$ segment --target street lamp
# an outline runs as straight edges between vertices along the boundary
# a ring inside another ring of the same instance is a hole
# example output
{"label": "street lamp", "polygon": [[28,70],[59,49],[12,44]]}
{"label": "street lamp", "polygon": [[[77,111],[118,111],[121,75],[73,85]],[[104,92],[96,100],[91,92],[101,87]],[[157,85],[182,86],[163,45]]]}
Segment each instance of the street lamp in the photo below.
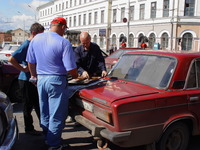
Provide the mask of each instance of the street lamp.
{"label": "street lamp", "polygon": [[28,4],[27,3],[28,7],[30,7],[34,12],[35,18],[35,22],[37,20],[36,17],[36,13],[35,9],[34,9]]}

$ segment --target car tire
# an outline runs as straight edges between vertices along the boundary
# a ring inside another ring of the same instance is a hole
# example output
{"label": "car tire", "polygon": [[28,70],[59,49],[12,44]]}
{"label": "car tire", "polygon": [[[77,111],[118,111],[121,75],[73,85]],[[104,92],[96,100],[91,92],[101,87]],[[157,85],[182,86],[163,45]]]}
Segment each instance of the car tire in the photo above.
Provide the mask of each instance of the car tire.
{"label": "car tire", "polygon": [[168,128],[163,134],[161,138],[157,144],[157,149],[160,150],[187,150],[187,149],[189,142],[190,137],[190,133],[189,129],[187,125],[181,122],[177,123],[176,123],[168,127]]}
{"label": "car tire", "polygon": [[22,98],[19,86],[18,80],[14,80],[9,89],[8,96],[11,102],[14,103],[21,103],[22,102]]}

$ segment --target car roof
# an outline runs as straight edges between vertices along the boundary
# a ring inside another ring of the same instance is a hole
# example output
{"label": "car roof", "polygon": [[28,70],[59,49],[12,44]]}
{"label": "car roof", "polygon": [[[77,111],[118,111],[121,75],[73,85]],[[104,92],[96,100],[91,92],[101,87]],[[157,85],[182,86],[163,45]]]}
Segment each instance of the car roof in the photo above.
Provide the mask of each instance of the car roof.
{"label": "car roof", "polygon": [[182,58],[189,57],[193,58],[200,57],[200,53],[198,52],[192,52],[176,51],[168,51],[164,50],[166,51],[162,50],[142,50],[138,51],[128,52],[125,54],[134,53],[146,54],[159,55],[165,55],[173,57]]}
{"label": "car roof", "polygon": [[117,50],[142,50],[144,49],[137,47],[139,48],[120,48]]}

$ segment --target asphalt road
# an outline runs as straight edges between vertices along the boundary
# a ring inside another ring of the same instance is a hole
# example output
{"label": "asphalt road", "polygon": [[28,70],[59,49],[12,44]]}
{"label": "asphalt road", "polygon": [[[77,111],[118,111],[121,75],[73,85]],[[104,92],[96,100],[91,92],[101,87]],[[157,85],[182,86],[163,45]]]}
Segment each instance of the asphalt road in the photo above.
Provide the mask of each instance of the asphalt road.
{"label": "asphalt road", "polygon": [[[63,131],[62,137],[63,139],[63,143],[68,143],[70,146],[69,150],[98,150],[98,149],[95,142],[90,134],[89,130],[88,130],[82,126],[77,126],[73,123],[66,123],[66,125]],[[19,132],[19,138],[12,150],[46,150],[46,147],[43,138],[43,136],[34,136],[26,134],[25,134],[24,130],[24,126],[22,110],[22,105],[20,104],[15,104],[13,105],[14,111],[14,116],[16,116],[18,122]],[[200,150],[200,136],[196,136],[191,139],[191,142],[188,150]],[[111,144],[109,144],[108,148],[104,149],[107,150],[145,150],[144,147],[128,148],[121,148]],[[34,111],[33,112],[35,130],[41,131],[38,120]]]}

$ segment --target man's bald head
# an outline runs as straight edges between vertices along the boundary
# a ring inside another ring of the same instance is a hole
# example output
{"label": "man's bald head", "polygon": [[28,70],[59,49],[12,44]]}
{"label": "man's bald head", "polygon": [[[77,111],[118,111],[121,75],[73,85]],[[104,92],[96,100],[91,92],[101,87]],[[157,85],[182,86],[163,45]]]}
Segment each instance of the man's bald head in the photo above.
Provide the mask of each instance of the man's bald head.
{"label": "man's bald head", "polygon": [[80,35],[80,40],[85,50],[89,50],[90,45],[91,37],[88,32],[82,32]]}

